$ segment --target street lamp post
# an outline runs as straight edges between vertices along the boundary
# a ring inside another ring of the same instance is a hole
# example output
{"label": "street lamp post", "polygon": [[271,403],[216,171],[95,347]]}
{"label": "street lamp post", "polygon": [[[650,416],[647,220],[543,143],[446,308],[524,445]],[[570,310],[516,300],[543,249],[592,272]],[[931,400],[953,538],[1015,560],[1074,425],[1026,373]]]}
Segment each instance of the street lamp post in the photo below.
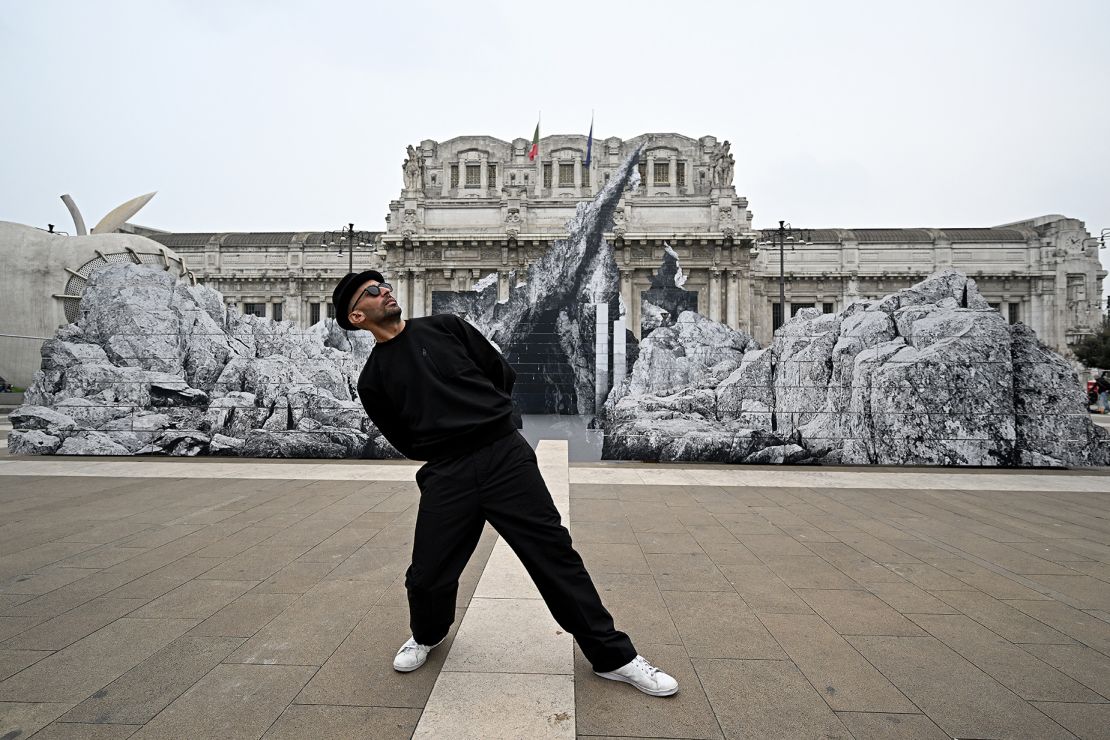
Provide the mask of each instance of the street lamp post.
{"label": "street lamp post", "polygon": [[783,323],[787,321],[785,295],[784,249],[788,242],[792,251],[797,244],[812,245],[811,235],[808,230],[794,229],[790,224],[780,219],[778,228],[769,232],[764,232],[763,240],[757,242],[757,246],[778,246],[779,252],[780,273],[779,278],[779,305]]}
{"label": "street lamp post", "polygon": [[354,224],[350,223],[347,228],[332,232],[325,232],[322,239],[322,243],[328,246],[334,247],[338,246],[337,256],[342,256],[345,248],[349,257],[349,272],[354,272],[353,265],[353,251],[357,248],[368,246],[373,243],[373,233],[366,231],[355,231]]}

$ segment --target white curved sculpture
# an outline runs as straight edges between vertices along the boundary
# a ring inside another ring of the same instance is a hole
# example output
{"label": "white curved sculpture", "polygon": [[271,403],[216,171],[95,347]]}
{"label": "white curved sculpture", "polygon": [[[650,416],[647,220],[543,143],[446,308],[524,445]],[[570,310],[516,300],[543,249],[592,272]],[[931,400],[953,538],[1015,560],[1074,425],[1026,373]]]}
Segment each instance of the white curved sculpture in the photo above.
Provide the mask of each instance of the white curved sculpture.
{"label": "white curved sculpture", "polygon": [[0,273],[5,275],[5,289],[0,292],[0,376],[17,386],[28,386],[40,364],[39,348],[44,340],[53,336],[56,329],[76,319],[82,289],[93,272],[108,263],[155,264],[191,282],[196,280],[177,254],[148,238],[132,234],[108,233],[79,236],[67,236],[20,224],[0,221]]}
{"label": "white curved sculpture", "polygon": [[133,216],[154,197],[156,191],[132,199],[118,206],[102,218],[92,230],[92,234],[112,233],[118,230],[127,220]]}

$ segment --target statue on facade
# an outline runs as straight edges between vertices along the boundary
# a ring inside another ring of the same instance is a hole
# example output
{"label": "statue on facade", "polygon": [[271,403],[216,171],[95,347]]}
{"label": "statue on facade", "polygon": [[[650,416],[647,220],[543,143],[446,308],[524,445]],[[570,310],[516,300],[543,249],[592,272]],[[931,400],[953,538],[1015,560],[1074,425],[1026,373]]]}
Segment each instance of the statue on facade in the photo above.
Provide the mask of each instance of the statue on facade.
{"label": "statue on facade", "polygon": [[735,162],[732,155],[728,154],[722,159],[721,168],[721,173],[720,177],[721,187],[731,187],[733,184]]}
{"label": "statue on facade", "polygon": [[407,150],[408,155],[403,164],[403,170],[405,186],[406,190],[417,192],[422,191],[423,187],[424,173],[424,165],[422,159],[412,145],[408,145]]}
{"label": "statue on facade", "polygon": [[730,142],[726,140],[718,151],[714,156],[711,165],[711,180],[713,187],[731,187],[734,174],[734,159],[730,153]]}

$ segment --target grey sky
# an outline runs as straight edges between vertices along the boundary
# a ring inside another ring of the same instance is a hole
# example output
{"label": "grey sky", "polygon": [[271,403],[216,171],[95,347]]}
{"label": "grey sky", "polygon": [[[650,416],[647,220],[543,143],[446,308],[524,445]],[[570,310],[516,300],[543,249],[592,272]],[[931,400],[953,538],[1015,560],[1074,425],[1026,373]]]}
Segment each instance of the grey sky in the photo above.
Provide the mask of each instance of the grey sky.
{"label": "grey sky", "polygon": [[749,198],[758,228],[783,220],[811,227],[987,226],[1056,212],[1082,219],[1093,233],[1110,224],[1110,42],[1110,2],[1066,0],[1035,2],[668,2],[452,3],[113,1],[0,0],[0,143],[0,219],[73,230],[59,194],[72,193],[90,226],[117,204],[152,189],[160,192],[134,221],[174,231],[323,230],[347,224],[382,230],[389,200],[399,195],[405,144],[469,134],[529,138],[541,109],[543,133],[586,133],[593,108],[596,137],[666,131],[731,139],[738,191]]}

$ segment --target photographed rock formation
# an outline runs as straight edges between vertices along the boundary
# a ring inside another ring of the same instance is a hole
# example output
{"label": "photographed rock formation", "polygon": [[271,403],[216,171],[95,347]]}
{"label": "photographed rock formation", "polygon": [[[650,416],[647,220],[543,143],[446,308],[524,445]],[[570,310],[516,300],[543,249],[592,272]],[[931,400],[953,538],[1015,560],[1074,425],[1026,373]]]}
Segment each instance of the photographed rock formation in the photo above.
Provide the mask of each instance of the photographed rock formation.
{"label": "photographed rock formation", "polygon": [[[61,328],[42,347],[42,366],[26,396],[26,404],[11,414],[14,429],[7,444],[13,454],[139,455],[146,454],[326,458],[399,456],[367,418],[354,385],[374,342],[369,332],[345,332],[329,319],[303,331],[291,323],[245,315],[224,306],[222,295],[210,288],[185,284],[158,267],[132,264],[106,264],[89,273],[76,321]],[[638,151],[626,162],[592,202],[580,204],[565,239],[556,242],[502,303],[479,299],[468,319],[505,352],[523,344],[535,324],[548,318],[558,326],[560,355],[569,369],[572,397],[593,398],[594,379],[588,321],[584,327],[578,307],[614,302],[618,292],[615,262],[602,237],[624,188],[636,178]]]}
{"label": "photographed rock formation", "polygon": [[783,462],[846,464],[996,466],[1090,466],[1110,464],[1110,434],[1091,422],[1079,381],[1068,361],[1044,347],[1024,324],[1011,325],[981,297],[973,280],[949,269],[880,300],[860,301],[833,315],[805,308],[779,329],[771,346],[760,350],[749,336],[690,312],[681,313],[675,326],[657,328],[643,340],[627,384],[613,390],[600,418],[605,434],[604,457],[613,459],[692,460],[730,463]]}
{"label": "photographed rock formation", "polygon": [[614,212],[624,190],[637,187],[639,180],[638,164],[640,151],[636,150],[616,170],[592,201],[579,203],[573,218],[566,224],[567,236],[552,243],[542,257],[529,267],[503,300],[497,301],[497,282],[486,277],[470,291],[451,292],[437,291],[433,297],[433,312],[451,312],[464,317],[504,353],[508,361],[518,369],[513,399],[522,413],[595,414],[596,360],[595,330],[598,307],[602,305],[609,321],[620,315],[618,268],[610,246],[603,237],[611,227]]}
{"label": "photographed rock formation", "polygon": [[[1044,347],[1029,328],[1008,322],[982,298],[973,279],[949,269],[882,299],[856,301],[837,314],[804,308],[777,331],[770,347],[761,347],[749,335],[697,314],[697,294],[685,290],[678,257],[670,248],[642,301],[641,342],[624,333],[617,264],[604,237],[625,187],[636,187],[638,150],[623,164],[592,202],[579,204],[566,238],[555,242],[501,301],[493,277],[480,281],[473,291],[437,297],[439,309],[462,314],[518,366],[517,402],[539,393],[536,405],[569,413],[597,413],[607,459],[768,463],[994,466],[1089,466],[1110,464],[1110,434],[1090,421],[1078,379],[1068,361]],[[23,406],[12,413],[12,453],[105,455],[235,455],[257,457],[393,457],[398,455],[365,416],[354,383],[374,343],[369,332],[344,332],[330,319],[302,331],[295,324],[239,314],[213,289],[189,284],[153,264],[107,263],[90,267],[75,319],[42,346],[42,364]],[[609,358],[599,326],[625,341],[613,342]],[[616,383],[606,399],[608,360]],[[552,337],[537,351],[536,335]]]}
{"label": "photographed rock formation", "polygon": [[367,419],[355,392],[354,381],[373,343],[370,334],[344,332],[330,319],[304,332],[291,323],[244,315],[225,307],[218,291],[181,282],[168,272],[148,265],[111,264],[93,273],[82,296],[78,320],[58,330],[42,347],[42,367],[25,396],[26,404],[11,414],[14,429],[8,441],[11,453],[100,455],[157,454],[184,455],[210,454],[267,457],[393,457],[398,456]]}

